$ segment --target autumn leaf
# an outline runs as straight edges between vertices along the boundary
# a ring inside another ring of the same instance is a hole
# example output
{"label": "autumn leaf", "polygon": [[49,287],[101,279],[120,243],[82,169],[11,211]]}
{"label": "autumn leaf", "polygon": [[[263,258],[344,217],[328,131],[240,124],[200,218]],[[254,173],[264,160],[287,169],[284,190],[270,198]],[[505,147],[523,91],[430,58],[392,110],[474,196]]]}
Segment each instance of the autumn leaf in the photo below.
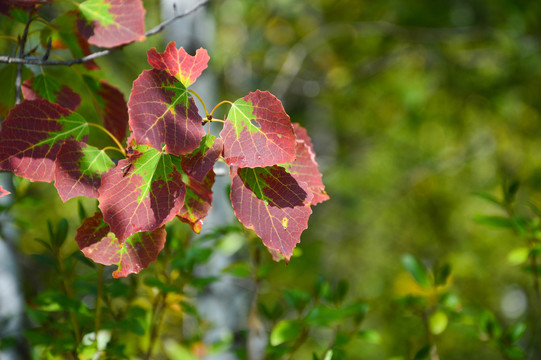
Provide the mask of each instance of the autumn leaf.
{"label": "autumn leaf", "polygon": [[68,140],[62,145],[55,162],[55,185],[61,198],[64,202],[76,196],[83,196],[91,198],[98,198],[98,190],[101,185],[101,179],[103,174],[116,165],[103,150],[98,149],[83,142]]}
{"label": "autumn leaf", "polygon": [[12,193],[10,193],[10,192],[6,190],[0,185],[0,198],[5,196]]}
{"label": "autumn leaf", "polygon": [[145,11],[141,0],[87,0],[79,5],[79,10],[84,17],[90,24],[90,29],[80,26],[80,31],[88,40],[90,44],[102,47],[109,48],[115,47],[137,41],[141,41],[145,38],[144,31],[144,17]]}
{"label": "autumn leaf", "polygon": [[121,91],[104,80],[99,81],[87,75],[82,77],[90,90],[93,97],[96,108],[102,118],[104,127],[113,134],[118,141],[121,142],[125,139],[128,126],[128,110],[126,101]]}
{"label": "autumn leaf", "polygon": [[226,121],[220,135],[224,142],[224,157],[227,164],[240,167],[263,167],[292,162],[295,158],[296,137],[288,115],[286,113],[280,101],[273,95],[268,92],[256,90],[243,98],[236,100],[230,110]]}
{"label": "autumn leaf", "polygon": [[203,181],[207,174],[214,166],[223,149],[223,142],[221,138],[217,138],[210,134],[206,134],[202,139],[199,148],[195,149],[192,153],[182,156],[181,161],[181,167],[186,174],[199,182]]}
{"label": "autumn leaf", "polygon": [[117,166],[102,176],[102,184],[99,190],[99,206],[104,215],[104,219],[110,226],[112,231],[121,243],[130,236],[135,233],[143,231],[153,231],[173,219],[182,207],[186,190],[181,178],[181,174],[173,164],[172,156],[145,145],[139,145],[134,148],[135,153],[127,159],[120,160]]}
{"label": "autumn leaf", "polygon": [[318,169],[318,165],[316,161],[316,155],[313,149],[311,141],[305,129],[295,122],[293,125],[297,139],[296,142],[296,158],[293,163],[281,165],[298,180],[301,181],[306,182],[310,191],[313,195],[311,205],[315,205],[329,199],[322,181],[322,176]]}
{"label": "autumn leaf", "polygon": [[39,75],[34,78],[23,82],[22,89],[22,93],[25,100],[37,100],[44,99],[52,103],[55,103],[68,109],[74,111],[77,109],[81,102],[81,97],[77,94],[68,86],[64,84],[61,84],[51,76],[43,75]]}
{"label": "autumn leaf", "polygon": [[15,174],[33,181],[51,182],[54,177],[54,162],[61,147],[66,140],[79,140],[86,141],[88,133],[88,124],[81,116],[59,105],[43,100],[30,101],[26,100],[14,107],[3,122],[0,132],[0,170],[10,170]]}
{"label": "autumn leaf", "polygon": [[196,80],[207,67],[208,61],[210,59],[206,50],[202,48],[198,49],[195,56],[189,55],[181,46],[178,50],[174,41],[171,41],[168,45],[163,53],[158,53],[155,48],[152,49],[147,52],[148,60],[149,64],[156,70],[165,70],[172,76],[178,79],[187,88],[196,81]]}
{"label": "autumn leaf", "polygon": [[203,222],[207,215],[212,205],[212,187],[215,181],[215,172],[211,169],[206,175],[201,183],[192,177],[188,177],[188,182],[186,185],[186,194],[184,204],[182,208],[177,215],[180,220],[190,225],[190,226],[195,233],[200,233]]}
{"label": "autumn leaf", "polygon": [[129,125],[138,144],[148,144],[156,149],[161,150],[164,143],[166,152],[177,156],[189,153],[199,147],[201,140],[205,133],[202,124],[202,120],[194,101],[189,95],[184,85],[164,71],[156,70],[146,70],[134,81],[131,94],[128,102],[129,114]]}
{"label": "autumn leaf", "polygon": [[103,214],[97,211],[93,216],[85,219],[77,231],[75,239],[79,247],[85,256],[100,264],[107,265],[111,265],[115,264],[119,267],[112,274],[114,278],[125,277],[132,273],[137,273],[149,266],[149,264],[157,259],[159,253],[164,247],[166,236],[165,226],[162,226],[153,231],[147,231],[134,234],[127,238],[124,242],[120,242],[110,230],[109,225],[103,221]]}
{"label": "autumn leaf", "polygon": [[269,249],[279,251],[288,261],[296,244],[300,242],[300,235],[307,227],[308,219],[311,213],[310,203],[313,197],[305,182],[298,181],[282,167],[275,166],[262,168],[242,168],[230,167],[232,181],[230,197],[235,214],[244,226],[255,231]]}

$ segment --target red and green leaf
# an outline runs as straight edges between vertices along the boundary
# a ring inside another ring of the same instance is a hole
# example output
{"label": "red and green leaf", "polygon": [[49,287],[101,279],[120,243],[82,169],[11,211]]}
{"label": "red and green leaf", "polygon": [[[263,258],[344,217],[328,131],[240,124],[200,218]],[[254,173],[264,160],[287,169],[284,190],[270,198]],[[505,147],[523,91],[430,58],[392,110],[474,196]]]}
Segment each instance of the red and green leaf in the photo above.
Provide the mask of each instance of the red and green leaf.
{"label": "red and green leaf", "polygon": [[188,177],[190,181],[186,184],[187,188],[184,204],[178,215],[179,219],[184,222],[189,224],[192,229],[195,233],[200,233],[204,218],[208,215],[213,200],[212,193],[212,187],[215,181],[215,172],[211,169],[206,175],[202,182],[197,181],[192,177]]}
{"label": "red and green leaf", "polygon": [[53,180],[54,174],[54,162],[61,147],[66,140],[81,140],[85,141],[88,133],[88,124],[80,115],[56,104],[52,104],[45,100],[37,100],[33,101],[25,101],[13,108],[3,122],[0,132],[0,170],[10,170],[17,175],[33,181],[42,181],[49,182]]}
{"label": "red and green leaf", "polygon": [[199,147],[191,153],[182,157],[181,160],[181,166],[183,171],[189,176],[193,178],[198,182],[202,182],[208,172],[212,169],[223,150],[223,142],[221,138],[215,138],[212,134],[207,134],[202,139]]}
{"label": "red and green leaf", "polygon": [[111,265],[115,264],[119,267],[112,274],[114,278],[125,277],[132,273],[137,273],[148,267],[150,263],[156,260],[165,243],[166,237],[165,227],[163,226],[153,231],[147,231],[134,234],[121,243],[110,230],[109,225],[103,221],[103,216],[99,211],[93,216],[85,219],[79,228],[75,239],[79,247],[85,256],[100,264],[107,265]]}
{"label": "red and green leaf", "polygon": [[127,159],[120,160],[117,166],[104,174],[99,192],[99,206],[104,216],[104,220],[108,223],[120,242],[122,242],[134,233],[145,231],[153,231],[173,219],[183,206],[186,189],[179,172],[173,164],[172,156],[156,150],[146,145],[139,145],[134,148],[135,153]]}
{"label": "red and green leaf", "polygon": [[6,190],[0,185],[0,198],[10,194],[10,192]]}
{"label": "red and green leaf", "polygon": [[81,102],[81,97],[77,94],[68,86],[60,83],[51,76],[39,75],[34,78],[25,81],[22,86],[22,93],[25,100],[37,100],[44,99],[52,103],[55,103],[70,110],[75,111]]}
{"label": "red and green leaf", "polygon": [[103,150],[98,149],[83,142],[69,140],[64,143],[57,156],[55,164],[55,185],[61,198],[64,202],[76,196],[85,196],[91,198],[98,198],[98,190],[101,185],[101,179],[104,173],[113,168],[115,164]]}
{"label": "red and green leaf", "polygon": [[129,118],[127,104],[123,94],[115,87],[103,80],[98,81],[92,77],[84,75],[83,78],[93,96],[96,107],[102,118],[104,126],[110,132],[121,142],[125,139],[127,131]]}
{"label": "red and green leaf", "polygon": [[90,22],[91,30],[81,29],[81,33],[87,38],[89,43],[97,46],[109,48],[115,47],[144,39],[144,17],[145,11],[141,0],[87,0],[80,4],[79,9],[86,20]]}
{"label": "red and green leaf", "polygon": [[316,161],[316,155],[312,147],[311,141],[305,129],[301,127],[297,122],[293,124],[297,138],[296,145],[296,158],[293,163],[281,165],[298,180],[301,181],[306,182],[310,191],[313,195],[311,202],[312,206],[329,199],[329,197],[322,182],[322,176],[318,169],[318,165]]}
{"label": "red and green leaf", "polygon": [[193,84],[196,80],[207,67],[208,61],[210,59],[206,50],[202,48],[198,49],[195,56],[189,55],[181,46],[178,50],[174,41],[171,41],[168,45],[163,53],[158,53],[155,48],[152,49],[147,52],[148,60],[149,64],[156,70],[164,70],[181,81],[186,88]]}
{"label": "red and green leaf", "polygon": [[224,158],[229,165],[241,167],[263,167],[292,162],[295,158],[296,137],[288,115],[286,113],[280,101],[273,95],[268,92],[258,90],[238,100],[232,105],[228,117],[220,134],[224,142]]}
{"label": "red and green leaf", "polygon": [[253,229],[267,247],[277,251],[289,260],[296,244],[300,242],[301,233],[307,228],[308,219],[311,213],[310,203],[313,197],[306,183],[302,181],[298,181],[282,167],[275,166],[262,168],[241,168],[231,167],[230,171],[232,179],[231,193],[230,195],[235,215],[245,227]]}
{"label": "red and green leaf", "polygon": [[194,101],[189,95],[184,85],[164,71],[154,70],[146,70],[135,80],[128,103],[130,128],[137,143],[142,144],[148,144],[156,149],[161,150],[164,143],[166,152],[177,156],[191,152],[199,147],[201,139],[205,134],[202,124],[202,120]]}

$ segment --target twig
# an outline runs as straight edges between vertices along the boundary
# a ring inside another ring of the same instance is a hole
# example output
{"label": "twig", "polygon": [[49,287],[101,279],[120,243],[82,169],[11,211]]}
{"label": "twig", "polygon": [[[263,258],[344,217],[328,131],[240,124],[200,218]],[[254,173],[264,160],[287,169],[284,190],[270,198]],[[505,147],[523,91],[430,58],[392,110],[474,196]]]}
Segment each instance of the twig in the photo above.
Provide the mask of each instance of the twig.
{"label": "twig", "polygon": [[[24,55],[25,47],[28,35],[29,28],[32,21],[33,11],[34,13],[34,8],[31,8],[28,13],[28,19],[24,29],[22,37],[19,43],[19,58],[23,59]],[[17,72],[15,82],[15,104],[19,104],[21,101],[21,96],[22,74],[22,63],[20,63],[17,68]]]}
{"label": "twig", "polygon": [[[71,65],[84,63],[109,54],[114,50],[121,48],[123,46],[119,46],[114,48],[102,50],[80,58],[62,61],[58,61],[43,59],[25,59],[21,57],[0,56],[0,63],[10,63],[34,65],[66,66],[71,66]],[[195,12],[196,10],[210,2],[210,0],[202,0],[191,8],[163,22],[145,33],[146,37],[152,36],[159,33],[167,26],[174,21]]]}

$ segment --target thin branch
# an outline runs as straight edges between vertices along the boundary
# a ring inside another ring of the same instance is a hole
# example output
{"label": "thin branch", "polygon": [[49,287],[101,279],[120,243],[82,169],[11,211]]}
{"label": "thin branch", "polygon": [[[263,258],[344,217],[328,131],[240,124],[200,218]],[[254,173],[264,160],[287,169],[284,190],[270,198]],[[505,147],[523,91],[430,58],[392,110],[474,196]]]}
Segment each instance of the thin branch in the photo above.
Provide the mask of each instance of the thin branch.
{"label": "thin branch", "polygon": [[[28,13],[28,19],[24,29],[22,37],[19,44],[19,58],[24,58],[26,41],[27,41],[28,33],[30,25],[31,24],[34,11],[34,8],[30,8],[32,9]],[[21,101],[21,96],[22,74],[22,64],[18,64],[17,71],[15,82],[15,104],[19,104]]]}
{"label": "thin branch", "polygon": [[[71,59],[72,60],[59,61],[39,59],[24,59],[20,57],[18,58],[7,56],[0,56],[0,63],[10,63],[34,65],[69,66],[84,63],[109,54],[114,50],[121,48],[122,46],[103,50],[101,50],[81,58]],[[168,25],[176,20],[186,16],[194,12],[201,7],[209,3],[211,0],[202,0],[191,8],[181,13],[176,15],[153,28],[145,33],[146,38],[147,37],[155,35],[162,31]]]}

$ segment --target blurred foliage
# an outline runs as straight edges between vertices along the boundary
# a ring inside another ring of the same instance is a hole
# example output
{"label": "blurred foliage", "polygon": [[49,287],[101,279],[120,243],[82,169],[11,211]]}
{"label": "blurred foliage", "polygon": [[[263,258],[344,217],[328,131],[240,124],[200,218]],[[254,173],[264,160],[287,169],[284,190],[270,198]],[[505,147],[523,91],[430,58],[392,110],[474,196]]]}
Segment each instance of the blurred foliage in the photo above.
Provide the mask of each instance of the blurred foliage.
{"label": "blurred foliage", "polygon": [[[254,240],[236,227],[213,231],[214,239],[240,260],[226,269],[225,274],[250,279],[258,284],[258,315],[269,336],[268,358],[280,358],[295,348],[296,358],[333,359],[516,359],[541,357],[541,307],[536,294],[541,216],[541,167],[537,159],[541,154],[541,103],[537,94],[541,81],[541,3],[531,0],[415,1],[314,0],[227,0],[212,2],[209,10],[216,22],[214,43],[205,45],[211,57],[210,66],[220,80],[221,98],[233,100],[256,88],[269,90],[281,98],[288,113],[311,133],[331,201],[316,207],[299,248],[303,251],[286,266],[262,252],[260,261],[254,266]],[[193,297],[215,279],[196,277],[193,266],[212,260],[208,243],[189,240],[187,226],[177,224],[165,253],[148,270],[124,280],[105,279],[102,341],[87,341],[97,347],[106,342],[109,356],[145,355],[157,314],[167,314],[157,351],[174,360],[233,347],[241,359],[244,351],[235,347],[249,336],[245,329],[208,348],[202,345],[203,333],[212,327],[193,308]],[[77,199],[62,205],[51,186],[14,179],[16,204],[9,211],[21,233],[20,250],[31,324],[52,324],[27,333],[32,344],[43,344],[45,334],[58,334],[58,342],[46,348],[53,352],[72,347],[70,311],[74,311],[85,333],[92,333],[98,268],[83,265],[72,238],[79,224]],[[104,75],[127,94],[135,77],[147,67],[145,50],[166,44],[157,36],[130,46],[98,60]],[[56,252],[47,234],[55,238],[63,217],[69,224],[67,239]],[[63,261],[77,301],[62,290],[58,261]],[[145,1],[148,25],[159,22],[157,2]],[[0,21],[0,32],[16,36],[23,28]],[[0,51],[11,55],[13,46],[0,41]],[[89,214],[95,202],[83,202]],[[356,315],[367,315],[357,324]]]}

